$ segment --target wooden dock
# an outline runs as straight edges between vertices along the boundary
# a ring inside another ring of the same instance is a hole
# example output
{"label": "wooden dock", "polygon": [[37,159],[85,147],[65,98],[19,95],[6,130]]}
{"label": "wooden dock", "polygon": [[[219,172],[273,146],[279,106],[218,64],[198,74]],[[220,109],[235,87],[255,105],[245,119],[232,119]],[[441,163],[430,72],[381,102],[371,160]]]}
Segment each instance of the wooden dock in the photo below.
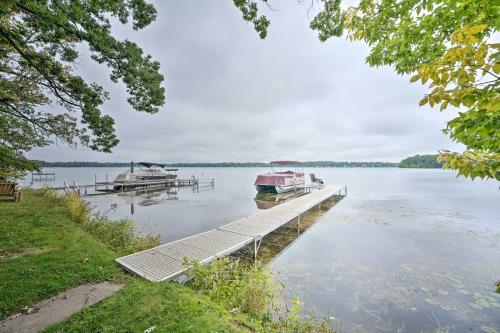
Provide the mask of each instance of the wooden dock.
{"label": "wooden dock", "polygon": [[151,281],[161,281],[173,279],[185,272],[184,259],[201,263],[208,263],[216,258],[228,255],[248,245],[253,247],[252,253],[256,259],[262,238],[287,223],[296,218],[300,224],[300,215],[316,206],[321,207],[321,203],[335,196],[344,196],[348,193],[346,186],[326,186],[321,189],[262,211],[212,230],[163,245],[116,259],[118,263],[128,270]]}

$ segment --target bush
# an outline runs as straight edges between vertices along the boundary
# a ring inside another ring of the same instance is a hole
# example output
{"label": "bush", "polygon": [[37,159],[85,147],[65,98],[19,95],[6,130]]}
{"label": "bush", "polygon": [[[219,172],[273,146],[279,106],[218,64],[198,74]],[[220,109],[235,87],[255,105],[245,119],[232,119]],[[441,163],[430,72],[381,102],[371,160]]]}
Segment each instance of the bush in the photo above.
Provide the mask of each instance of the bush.
{"label": "bush", "polygon": [[248,316],[257,327],[257,331],[261,332],[333,332],[326,321],[318,322],[314,317],[308,320],[301,316],[302,308],[298,299],[294,298],[293,305],[289,311],[280,303],[278,295],[282,295],[282,289],[274,280],[269,268],[259,263],[254,265],[246,264],[234,258],[224,257],[213,261],[210,265],[201,265],[195,262],[185,262],[190,268],[187,273],[188,279],[187,285],[198,292],[208,297],[233,313],[240,312]]}
{"label": "bush", "polygon": [[88,203],[83,200],[76,194],[70,194],[62,198],[53,191],[49,190],[44,190],[44,196],[50,200],[62,200],[72,219],[86,231],[113,249],[129,253],[144,250],[159,245],[159,236],[138,236],[135,234],[134,221],[126,219],[114,221],[100,215],[93,217]]}

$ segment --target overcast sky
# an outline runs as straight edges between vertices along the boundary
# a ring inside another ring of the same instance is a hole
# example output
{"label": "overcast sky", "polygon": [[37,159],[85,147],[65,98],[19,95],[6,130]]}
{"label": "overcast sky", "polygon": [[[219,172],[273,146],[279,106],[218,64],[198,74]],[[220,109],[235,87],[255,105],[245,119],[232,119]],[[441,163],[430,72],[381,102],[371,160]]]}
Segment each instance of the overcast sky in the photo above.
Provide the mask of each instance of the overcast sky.
{"label": "overcast sky", "polygon": [[322,44],[308,27],[307,6],[293,1],[272,1],[274,11],[263,8],[272,21],[266,41],[259,39],[251,24],[243,21],[239,12],[230,0],[204,1],[155,1],[159,17],[151,26],[139,32],[119,25],[113,30],[118,37],[132,39],[161,63],[161,70],[165,77],[166,104],[158,114],[152,115],[135,112],[127,103],[124,85],[109,83],[109,70],[96,64],[83,52],[77,71],[88,79],[103,85],[110,94],[103,111],[115,118],[117,133],[121,141],[112,154],[97,153],[81,147],[75,149],[57,145],[31,151],[29,157],[49,161],[117,161],[144,160],[162,162],[268,161],[282,159],[311,160],[396,161],[413,154],[436,153],[438,149],[461,149],[440,132],[445,122],[455,116],[451,110],[441,114],[437,109],[419,108],[417,103],[427,90],[418,84],[410,84],[407,77],[397,76],[391,68],[371,68],[363,61],[368,52],[366,45],[337,38]]}

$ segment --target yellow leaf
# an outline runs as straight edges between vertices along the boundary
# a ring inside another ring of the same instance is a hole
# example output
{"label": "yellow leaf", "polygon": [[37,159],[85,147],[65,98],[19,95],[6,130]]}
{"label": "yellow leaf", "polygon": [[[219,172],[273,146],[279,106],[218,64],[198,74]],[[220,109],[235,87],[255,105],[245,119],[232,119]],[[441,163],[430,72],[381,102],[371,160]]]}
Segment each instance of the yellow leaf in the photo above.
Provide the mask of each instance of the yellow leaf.
{"label": "yellow leaf", "polygon": [[449,102],[450,101],[445,101],[441,104],[440,109],[440,111],[443,111],[448,106]]}
{"label": "yellow leaf", "polygon": [[483,31],[488,28],[488,25],[484,24],[480,24],[480,25],[473,26],[466,29],[464,29],[464,33],[472,35],[479,33]]}
{"label": "yellow leaf", "polygon": [[434,99],[431,95],[428,99],[429,104],[432,108],[435,104]]}
{"label": "yellow leaf", "polygon": [[413,82],[411,83],[415,82],[420,79],[420,74],[418,74],[414,75],[414,76],[410,78],[410,82]]}
{"label": "yellow leaf", "polygon": [[499,74],[500,72],[500,63],[496,63],[493,67],[493,70],[495,74]]}

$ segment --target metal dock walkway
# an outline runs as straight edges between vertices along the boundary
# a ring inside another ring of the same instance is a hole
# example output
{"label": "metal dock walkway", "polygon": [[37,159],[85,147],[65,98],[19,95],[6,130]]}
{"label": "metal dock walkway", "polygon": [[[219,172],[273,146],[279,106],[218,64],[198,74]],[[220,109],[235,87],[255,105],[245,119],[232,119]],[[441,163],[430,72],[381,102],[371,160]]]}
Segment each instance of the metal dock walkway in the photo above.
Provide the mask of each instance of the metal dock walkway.
{"label": "metal dock walkway", "polygon": [[224,256],[234,252],[249,244],[253,243],[253,253],[256,258],[262,238],[297,217],[300,219],[300,215],[334,196],[347,194],[347,188],[343,186],[326,186],[321,189],[243,218],[215,229],[153,248],[116,259],[118,263],[128,270],[151,281],[159,281],[168,280],[178,276],[187,269],[184,265],[184,259],[197,261],[201,263],[207,263],[218,257]]}

